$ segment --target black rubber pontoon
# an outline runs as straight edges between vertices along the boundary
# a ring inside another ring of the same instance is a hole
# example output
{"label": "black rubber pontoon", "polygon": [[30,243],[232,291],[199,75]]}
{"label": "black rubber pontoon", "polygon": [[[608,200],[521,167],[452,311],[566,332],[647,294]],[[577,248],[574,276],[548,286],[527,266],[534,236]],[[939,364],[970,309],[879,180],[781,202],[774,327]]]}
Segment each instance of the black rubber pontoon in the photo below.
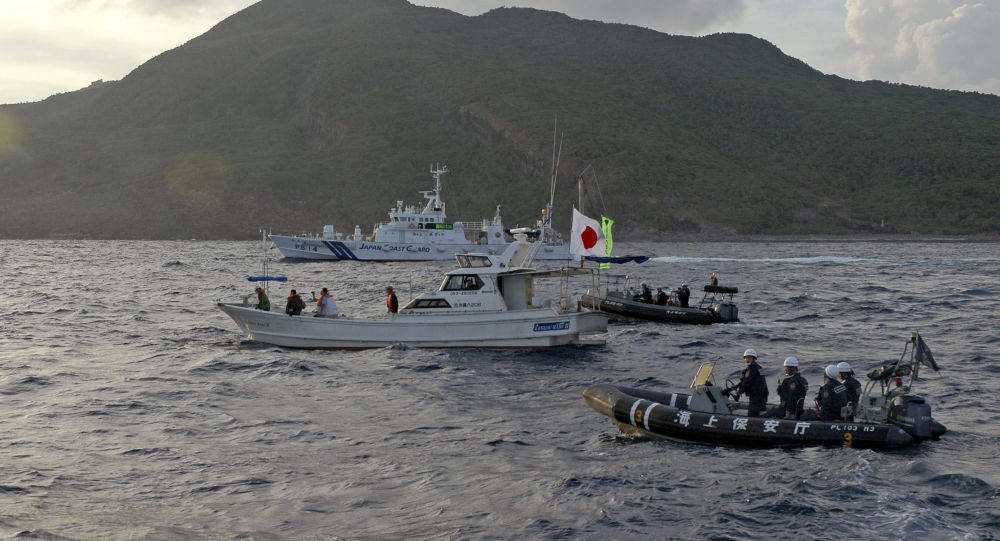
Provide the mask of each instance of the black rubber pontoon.
{"label": "black rubber pontoon", "polygon": [[744,446],[768,447],[772,446],[843,445],[861,448],[888,449],[908,446],[914,444],[914,438],[898,426],[885,423],[860,423],[784,420],[728,414],[698,412],[687,409],[690,395],[659,393],[658,400],[644,398],[625,392],[625,388],[601,384],[589,387],[583,394],[586,401],[593,409],[613,419],[623,433],[637,433],[648,436],[707,443],[720,443]]}
{"label": "black rubber pontoon", "polygon": [[929,348],[917,332],[912,334],[899,360],[885,364],[868,374],[869,382],[857,403],[844,408],[838,413],[847,420],[833,421],[782,419],[745,416],[746,405],[734,401],[735,382],[728,381],[726,390],[711,383],[715,362],[705,363],[700,367],[688,393],[668,393],[602,384],[590,386],[582,395],[589,406],[612,419],[624,434],[636,433],[660,438],[751,446],[818,445],[841,445],[864,448],[889,449],[907,446],[919,441],[938,438],[946,432],[945,427],[931,417],[931,408],[922,397],[911,394],[922,363],[937,371],[938,367]]}
{"label": "black rubber pontoon", "polygon": [[625,292],[617,291],[607,291],[604,295],[588,293],[582,296],[581,301],[584,306],[625,317],[670,323],[706,324],[738,322],[738,310],[731,296],[738,292],[738,288],[706,285],[704,288],[705,294],[697,307],[684,307],[673,305],[661,305],[642,302]]}

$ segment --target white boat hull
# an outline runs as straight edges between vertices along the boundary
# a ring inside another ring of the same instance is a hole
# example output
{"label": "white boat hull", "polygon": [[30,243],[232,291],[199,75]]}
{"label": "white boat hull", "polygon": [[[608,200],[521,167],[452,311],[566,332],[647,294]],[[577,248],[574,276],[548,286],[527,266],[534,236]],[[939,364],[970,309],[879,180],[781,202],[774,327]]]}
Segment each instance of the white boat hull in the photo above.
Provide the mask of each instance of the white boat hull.
{"label": "white boat hull", "polygon": [[502,312],[478,313],[472,312],[433,316],[422,314],[399,314],[394,317],[372,319],[360,318],[320,318],[309,315],[290,316],[281,312],[263,311],[236,304],[218,303],[218,307],[235,321],[250,340],[292,348],[325,349],[360,349],[379,348],[397,344],[429,348],[537,348],[581,344],[590,345],[604,343],[584,336],[607,332],[607,314],[584,309],[580,312],[560,313],[552,309],[536,309]]}
{"label": "white boat hull", "polygon": [[[286,258],[320,260],[393,261],[453,261],[455,254],[480,253],[501,254],[507,248],[508,244],[486,245],[468,243],[464,244],[416,244],[327,239],[316,237],[305,237],[269,235],[275,246]],[[549,260],[568,261],[573,259],[567,245],[542,245],[534,260]]]}

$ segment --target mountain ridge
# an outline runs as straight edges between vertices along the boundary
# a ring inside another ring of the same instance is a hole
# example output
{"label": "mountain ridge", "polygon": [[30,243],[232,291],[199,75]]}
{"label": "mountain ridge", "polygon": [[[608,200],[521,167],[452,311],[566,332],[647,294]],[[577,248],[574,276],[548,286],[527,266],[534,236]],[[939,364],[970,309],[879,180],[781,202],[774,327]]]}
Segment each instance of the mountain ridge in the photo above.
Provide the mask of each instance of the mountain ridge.
{"label": "mountain ridge", "polygon": [[209,31],[142,64],[123,79],[51,97],[38,103],[0,106],[23,134],[16,151],[0,152],[0,185],[8,195],[0,204],[1,237],[250,238],[260,224],[286,231],[316,230],[327,222],[343,230],[372,224],[398,199],[410,200],[428,184],[427,162],[447,162],[453,171],[445,180],[445,200],[464,217],[486,217],[500,203],[510,224],[530,222],[547,198],[553,117],[558,116],[565,137],[556,223],[566,227],[577,173],[593,163],[607,209],[591,190],[589,204],[614,216],[625,231],[648,238],[672,231],[751,234],[922,233],[974,234],[1000,231],[1000,149],[1000,97],[873,82],[855,82],[821,73],[764,40],[749,35],[673,36],[634,26],[577,20],[559,13],[523,8],[498,8],[474,17],[396,0],[264,1],[222,20]]}

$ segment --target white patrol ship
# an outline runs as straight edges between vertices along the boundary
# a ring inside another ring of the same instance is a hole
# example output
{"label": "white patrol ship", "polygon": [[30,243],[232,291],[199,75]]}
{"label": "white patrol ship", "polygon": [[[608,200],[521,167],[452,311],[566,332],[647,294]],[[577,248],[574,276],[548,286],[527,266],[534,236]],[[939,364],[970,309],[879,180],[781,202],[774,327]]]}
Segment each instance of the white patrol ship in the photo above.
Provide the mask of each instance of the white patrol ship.
{"label": "white patrol ship", "polygon": [[[499,206],[493,219],[474,222],[447,222],[445,203],[441,200],[441,175],[448,172],[447,167],[431,167],[430,171],[435,181],[434,190],[420,192],[427,201],[422,210],[399,201],[388,211],[389,221],[376,224],[371,235],[365,238],[359,226],[355,226],[354,234],[346,237],[327,224],[319,236],[299,236],[269,235],[275,246],[286,258],[305,259],[379,261],[420,261],[451,260],[455,254],[484,253],[496,255],[502,253],[510,242],[510,236],[504,231]],[[542,231],[542,244],[537,256],[538,260],[571,260],[568,246],[547,226]]]}
{"label": "white patrol ship", "polygon": [[[549,271],[534,270],[528,266],[541,247],[541,242],[528,243],[524,235],[518,234],[502,255],[479,254],[455,255],[460,267],[448,273],[437,291],[417,296],[395,315],[376,318],[314,317],[310,314],[287,315],[281,311],[261,311],[245,304],[219,302],[218,307],[233,319],[249,339],[275,345],[295,348],[350,349],[380,348],[399,343],[416,347],[535,348],[568,345],[604,344],[604,339],[588,339],[587,335],[606,332],[608,318],[606,314],[582,306],[567,293],[569,276],[592,273],[591,269],[571,268]],[[563,278],[559,296],[549,299],[538,298],[534,290],[534,281],[540,278]]]}

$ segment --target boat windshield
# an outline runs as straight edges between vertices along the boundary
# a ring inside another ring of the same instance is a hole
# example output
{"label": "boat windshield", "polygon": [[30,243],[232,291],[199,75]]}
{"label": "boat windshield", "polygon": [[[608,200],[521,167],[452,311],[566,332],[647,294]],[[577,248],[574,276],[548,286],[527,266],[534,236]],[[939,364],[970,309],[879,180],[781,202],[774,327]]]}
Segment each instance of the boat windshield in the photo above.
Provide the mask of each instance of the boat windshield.
{"label": "boat windshield", "polygon": [[456,258],[461,268],[483,268],[492,266],[489,257],[478,255],[456,255]]}
{"label": "boat windshield", "polygon": [[477,275],[454,275],[447,278],[441,289],[442,290],[450,291],[459,290],[478,290],[483,287],[484,283]]}

